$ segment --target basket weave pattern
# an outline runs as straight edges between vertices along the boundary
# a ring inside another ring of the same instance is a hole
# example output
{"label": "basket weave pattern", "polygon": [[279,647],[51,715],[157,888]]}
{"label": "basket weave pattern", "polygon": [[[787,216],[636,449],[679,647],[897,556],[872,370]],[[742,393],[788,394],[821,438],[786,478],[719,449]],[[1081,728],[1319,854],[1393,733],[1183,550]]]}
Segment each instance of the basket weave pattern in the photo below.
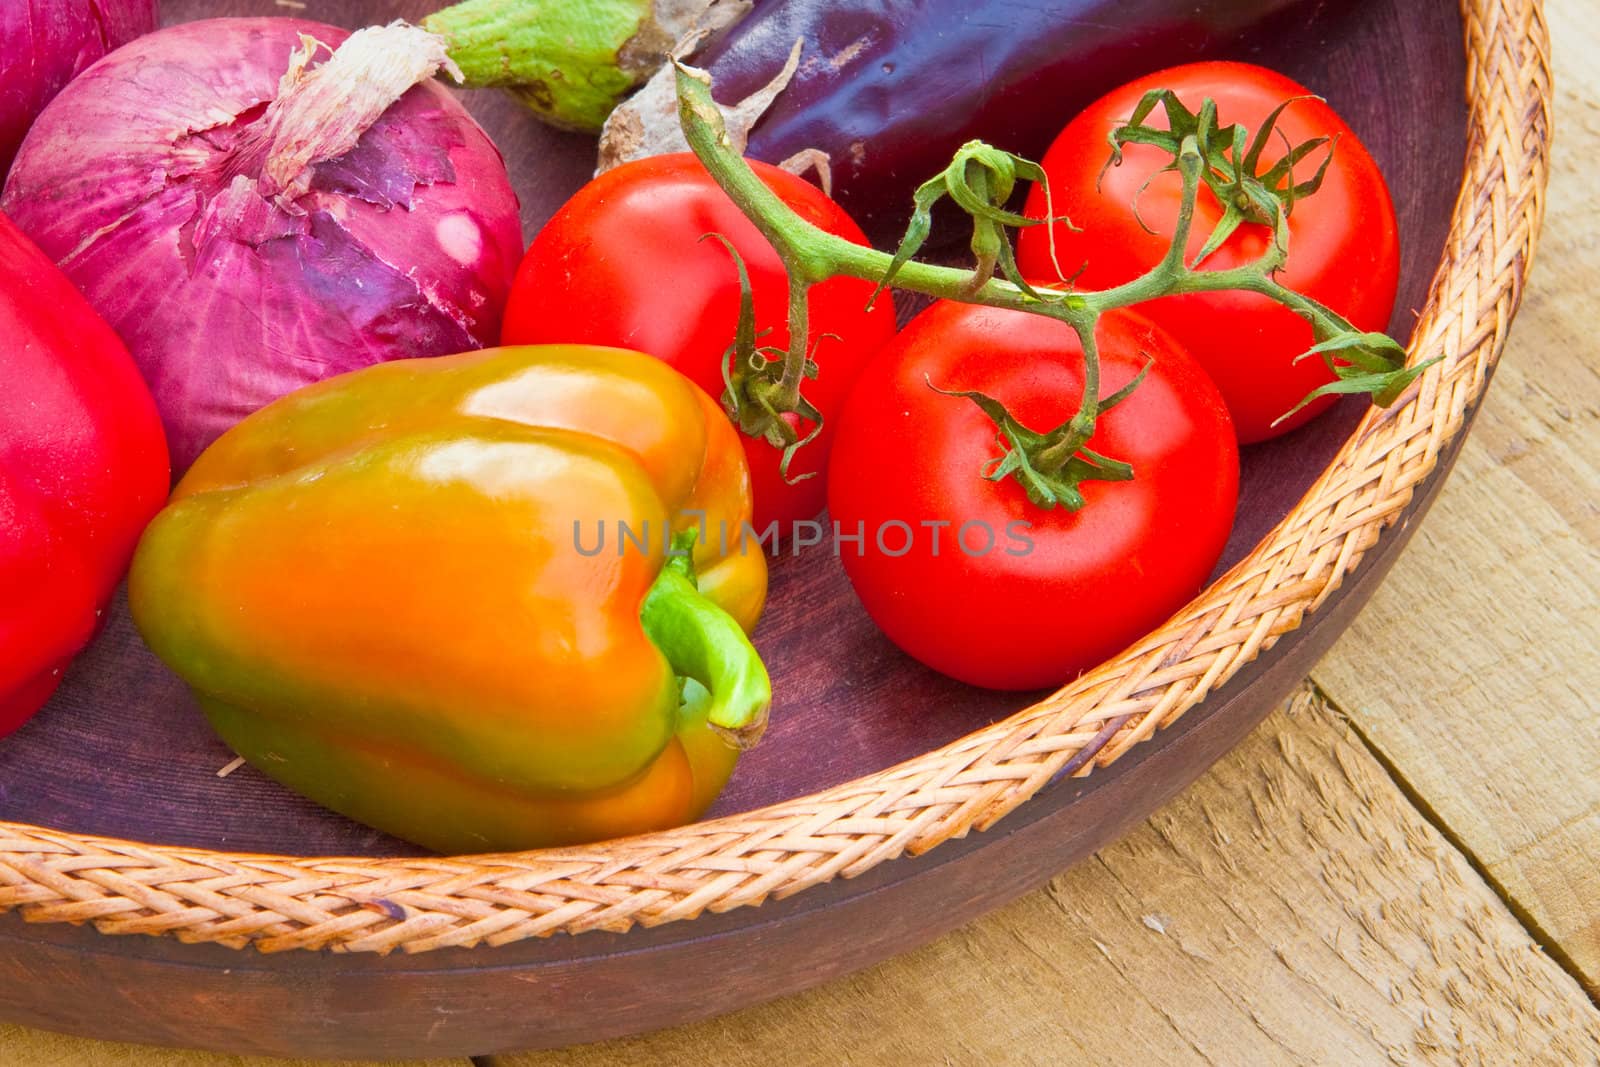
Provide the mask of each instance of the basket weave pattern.
{"label": "basket weave pattern", "polygon": [[938,750],[860,780],[773,807],[651,835],[567,850],[484,857],[385,860],[269,857],[147,845],[0,821],[0,911],[16,909],[29,921],[91,923],[106,934],[168,934],[185,941],[278,950],[406,951],[509,942],[559,931],[622,930],[760,903],[992,825],[1054,778],[1108,764],[1183,714],[1317,608],[1401,514],[1482,395],[1517,308],[1543,213],[1551,98],[1547,32],[1539,0],[1462,0],[1468,59],[1469,128],[1466,170],[1443,260],[1410,346],[1412,361],[1444,356],[1393,409],[1371,411],[1307,495],[1252,553],[1142,643],[1031,708]]}

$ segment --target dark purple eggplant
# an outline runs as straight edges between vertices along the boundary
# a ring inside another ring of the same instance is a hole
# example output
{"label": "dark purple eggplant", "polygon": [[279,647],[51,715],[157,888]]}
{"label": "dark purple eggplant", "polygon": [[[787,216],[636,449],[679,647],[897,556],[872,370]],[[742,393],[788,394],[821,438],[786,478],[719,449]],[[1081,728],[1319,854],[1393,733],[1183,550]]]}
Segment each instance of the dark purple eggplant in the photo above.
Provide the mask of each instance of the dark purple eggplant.
{"label": "dark purple eggplant", "polygon": [[1349,4],[1338,0],[875,0],[760,0],[750,14],[691,61],[710,71],[719,101],[742,100],[778,75],[796,40],[803,41],[799,69],[749,136],[747,154],[774,163],[807,149],[820,149],[830,157],[834,194],[878,243],[892,242],[906,223],[913,188],[947,165],[954,150],[973,137],[1035,159],[1075,113],[1117,84],[1165,66],[1224,55],[1241,56],[1266,32],[1300,31]]}

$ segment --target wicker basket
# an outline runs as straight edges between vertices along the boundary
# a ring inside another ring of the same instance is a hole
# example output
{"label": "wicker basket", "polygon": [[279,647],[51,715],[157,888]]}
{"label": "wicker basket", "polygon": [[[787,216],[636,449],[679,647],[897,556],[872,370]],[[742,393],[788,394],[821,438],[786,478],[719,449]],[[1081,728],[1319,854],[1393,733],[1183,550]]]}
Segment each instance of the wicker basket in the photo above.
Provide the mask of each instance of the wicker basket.
{"label": "wicker basket", "polygon": [[636,838],[559,851],[438,859],[297,858],[222,853],[85,836],[29,825],[0,822],[0,911],[16,909],[30,922],[92,923],[106,934],[152,934],[270,951],[329,948],[351,952],[424,951],[448,946],[497,945],[560,931],[622,930],[762,903],[995,824],[1055,777],[1108,765],[1185,713],[1318,607],[1402,513],[1483,393],[1521,296],[1543,211],[1551,101],[1547,32],[1539,0],[1464,0],[1470,110],[1466,172],[1444,255],[1410,346],[1412,361],[1443,355],[1395,408],[1370,411],[1311,490],[1250,554],[1139,645],[1035,705],[941,749],[842,786],[765,809]]}

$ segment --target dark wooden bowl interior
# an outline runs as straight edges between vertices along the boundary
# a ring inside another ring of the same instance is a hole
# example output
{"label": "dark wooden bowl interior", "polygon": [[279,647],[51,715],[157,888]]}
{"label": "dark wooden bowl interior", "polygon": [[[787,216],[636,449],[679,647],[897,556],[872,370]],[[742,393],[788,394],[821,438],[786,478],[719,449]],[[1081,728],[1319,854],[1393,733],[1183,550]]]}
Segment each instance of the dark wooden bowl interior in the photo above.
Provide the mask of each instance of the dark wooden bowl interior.
{"label": "dark wooden bowl interior", "polygon": [[[74,664],[58,694],[40,715],[0,747],[0,817],[73,831],[217,849],[310,854],[405,854],[417,850],[303,801],[247,767],[219,779],[232,754],[213,736],[181,683],[143,647],[119,599],[94,645]],[[821,552],[775,562],[769,611],[757,635],[779,695],[771,729],[762,745],[745,758],[714,813],[742,811],[847,781],[948,742],[1028,705],[1031,696],[980,691],[945,679],[906,657],[879,634],[858,605],[837,562]],[[1323,4],[1312,22],[1242,55],[1282,69],[1330,99],[1374,152],[1392,184],[1402,228],[1403,263],[1400,299],[1391,330],[1404,337],[1422,303],[1443,246],[1464,146],[1463,61],[1459,16],[1453,0],[1367,0],[1347,5]],[[1247,451],[1238,524],[1222,566],[1238,560],[1293,506],[1350,432],[1361,406],[1351,402],[1293,435]],[[479,93],[468,104],[503,149],[522,197],[524,226],[529,236],[583,180],[592,166],[592,139],[545,129],[496,93]],[[219,14],[297,14],[351,27],[420,13],[434,6],[425,0],[312,0],[301,13],[266,0],[164,0],[166,19],[171,23]]]}

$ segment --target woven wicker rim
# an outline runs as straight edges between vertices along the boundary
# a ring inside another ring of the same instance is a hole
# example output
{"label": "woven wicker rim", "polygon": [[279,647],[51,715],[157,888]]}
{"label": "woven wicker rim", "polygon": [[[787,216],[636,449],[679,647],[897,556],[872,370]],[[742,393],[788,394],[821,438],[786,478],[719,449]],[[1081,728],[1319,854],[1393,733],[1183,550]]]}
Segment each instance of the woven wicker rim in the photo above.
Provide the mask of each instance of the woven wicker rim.
{"label": "woven wicker rim", "polygon": [[839,787],[767,808],[655,834],[566,850],[458,858],[312,858],[264,856],[150,845],[0,821],[0,911],[18,909],[27,921],[93,923],[102,933],[161,935],[259,950],[422,951],[454,946],[498,945],[556,932],[619,931],[759,904],[992,825],[1055,777],[1107,765],[1181,716],[1319,606],[1401,514],[1482,395],[1518,305],[1543,215],[1552,99],[1548,35],[1540,0],[1463,0],[1470,110],[1466,167],[1446,250],[1410,345],[1412,361],[1443,355],[1398,406],[1371,410],[1306,496],[1248,556],[1142,642],[1032,707],[935,751]]}

